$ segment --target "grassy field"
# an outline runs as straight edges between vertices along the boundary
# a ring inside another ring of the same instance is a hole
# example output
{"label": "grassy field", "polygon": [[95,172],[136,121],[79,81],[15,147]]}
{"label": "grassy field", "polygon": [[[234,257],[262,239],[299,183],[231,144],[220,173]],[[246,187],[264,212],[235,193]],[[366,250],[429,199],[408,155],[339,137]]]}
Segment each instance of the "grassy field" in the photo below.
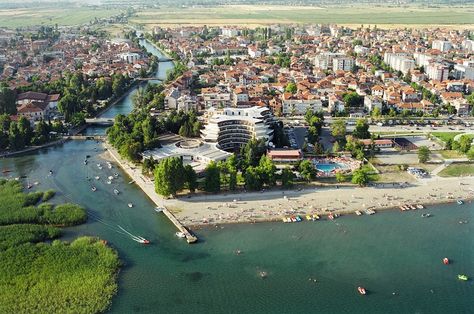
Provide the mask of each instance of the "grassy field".
{"label": "grassy field", "polygon": [[474,164],[472,163],[468,163],[464,164],[452,164],[448,166],[439,173],[439,176],[446,177],[470,176],[474,175]]}
{"label": "grassy field", "polygon": [[115,9],[98,8],[88,7],[80,7],[71,6],[67,7],[59,7],[33,8],[11,9],[0,9],[0,27],[6,27],[10,28],[25,27],[39,25],[53,25],[57,24],[66,26],[86,23],[97,18],[109,17],[120,13],[122,11]]}
{"label": "grassy field", "polygon": [[440,154],[443,158],[447,159],[464,158],[465,156],[465,155],[455,150],[442,150],[438,152],[440,153]]}
{"label": "grassy field", "polygon": [[446,142],[450,139],[453,140],[456,135],[464,133],[462,132],[433,132],[432,135],[438,138],[444,142]]}
{"label": "grassy field", "polygon": [[304,7],[257,5],[233,5],[227,6],[168,8],[161,8],[137,13],[135,17],[131,18],[131,22],[149,25],[200,25],[204,24],[209,25],[244,24],[257,25],[277,23],[330,23],[363,25],[374,24],[380,25],[395,24],[405,26],[409,24],[427,25],[472,24],[467,26],[473,27],[474,19],[474,6],[429,8],[414,7],[397,7],[357,6],[351,7],[347,6],[329,7]]}

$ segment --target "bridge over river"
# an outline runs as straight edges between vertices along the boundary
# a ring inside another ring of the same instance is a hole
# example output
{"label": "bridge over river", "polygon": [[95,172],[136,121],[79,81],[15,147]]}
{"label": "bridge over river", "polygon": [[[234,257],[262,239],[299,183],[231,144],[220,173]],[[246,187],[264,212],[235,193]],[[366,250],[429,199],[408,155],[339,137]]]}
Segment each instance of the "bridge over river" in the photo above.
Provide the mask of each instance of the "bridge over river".
{"label": "bridge over river", "polygon": [[99,118],[91,118],[85,119],[86,123],[86,124],[91,125],[112,126],[114,122],[114,118],[103,118],[97,117]]}

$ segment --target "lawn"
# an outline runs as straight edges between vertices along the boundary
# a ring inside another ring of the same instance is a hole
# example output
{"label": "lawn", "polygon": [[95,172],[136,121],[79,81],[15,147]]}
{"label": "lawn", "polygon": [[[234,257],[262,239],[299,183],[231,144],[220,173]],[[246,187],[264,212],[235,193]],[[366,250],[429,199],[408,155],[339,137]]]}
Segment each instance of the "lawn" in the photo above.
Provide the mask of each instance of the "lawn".
{"label": "lawn", "polygon": [[453,140],[455,136],[464,133],[462,132],[433,132],[430,134],[436,137],[446,143],[449,139]]}
{"label": "lawn", "polygon": [[465,155],[455,150],[442,150],[438,152],[444,159],[449,159],[464,158],[465,156]]}
{"label": "lawn", "polygon": [[328,6],[322,7],[306,6],[254,5],[227,5],[227,6],[165,7],[138,12],[131,22],[146,24],[174,25],[193,24],[221,25],[226,24],[252,24],[287,23],[315,23],[362,24],[396,24],[400,25],[415,24],[470,24],[474,23],[473,13],[469,10],[473,6],[443,6],[435,8],[430,8],[415,6],[400,7],[372,6],[361,5],[355,6]]}
{"label": "lawn", "polygon": [[446,177],[470,176],[474,175],[474,164],[472,163],[465,163],[461,164],[452,164],[448,166],[439,173],[439,176]]}

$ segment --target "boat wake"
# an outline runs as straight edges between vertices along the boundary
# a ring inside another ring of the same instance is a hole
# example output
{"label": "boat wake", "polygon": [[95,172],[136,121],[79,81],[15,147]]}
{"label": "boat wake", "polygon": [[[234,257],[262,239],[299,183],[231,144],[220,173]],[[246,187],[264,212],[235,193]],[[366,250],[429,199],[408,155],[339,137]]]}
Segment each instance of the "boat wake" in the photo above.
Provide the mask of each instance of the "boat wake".
{"label": "boat wake", "polygon": [[131,239],[137,242],[142,243],[148,243],[148,240],[140,236],[134,235],[122,227],[123,226],[117,225],[121,230],[131,237]]}

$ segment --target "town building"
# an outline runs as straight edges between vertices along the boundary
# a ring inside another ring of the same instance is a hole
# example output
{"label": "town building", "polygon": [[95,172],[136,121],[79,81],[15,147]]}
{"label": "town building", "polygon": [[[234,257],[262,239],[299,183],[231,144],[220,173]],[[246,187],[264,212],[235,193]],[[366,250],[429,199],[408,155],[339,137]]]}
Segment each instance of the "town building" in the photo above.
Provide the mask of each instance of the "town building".
{"label": "town building", "polygon": [[219,148],[228,151],[234,151],[244,145],[252,138],[261,139],[265,139],[267,146],[273,138],[273,131],[270,126],[273,120],[273,116],[268,108],[255,106],[248,108],[226,108],[222,109],[210,108],[206,113],[205,126],[201,133],[203,141],[213,143],[217,143]]}

